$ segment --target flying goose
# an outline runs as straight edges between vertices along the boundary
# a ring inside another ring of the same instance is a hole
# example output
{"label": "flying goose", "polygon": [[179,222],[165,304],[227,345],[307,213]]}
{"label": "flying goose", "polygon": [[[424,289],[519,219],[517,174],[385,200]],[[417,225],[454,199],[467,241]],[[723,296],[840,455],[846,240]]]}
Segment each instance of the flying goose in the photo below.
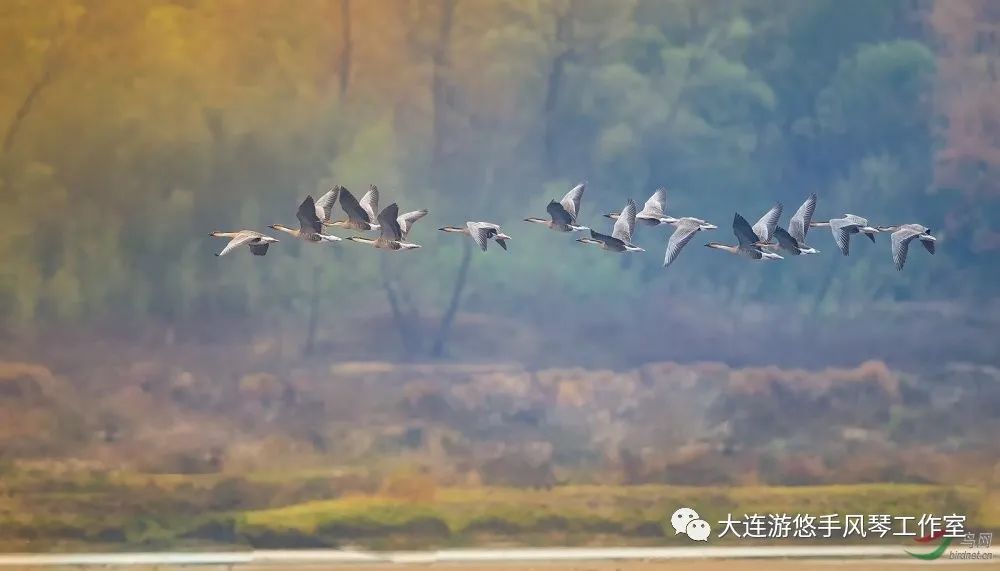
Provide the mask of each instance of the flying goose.
{"label": "flying goose", "polygon": [[767,247],[784,249],[794,255],[819,253],[819,250],[805,245],[805,237],[808,231],[816,204],[817,196],[813,192],[789,220],[787,231],[779,226],[775,226],[774,236],[777,240],[777,244],[759,244]]}
{"label": "flying goose", "polygon": [[851,214],[845,214],[843,218],[832,219],[827,222],[814,222],[810,223],[810,227],[830,227],[832,233],[836,243],[845,256],[849,255],[850,235],[852,234],[863,233],[875,244],[875,236],[879,231],[878,229],[870,226],[867,219]]}
{"label": "flying goose", "polygon": [[337,185],[322,195],[315,203],[317,217],[324,223],[330,222],[333,208],[336,203],[340,193],[344,187]]}
{"label": "flying goose", "polygon": [[878,226],[878,231],[891,232],[892,255],[896,270],[902,270],[907,257],[909,244],[914,238],[918,239],[928,252],[933,255],[936,250],[936,237],[930,234],[931,229],[918,224],[913,223],[893,226]]}
{"label": "flying goose", "polygon": [[760,241],[760,237],[745,219],[739,213],[735,213],[733,223],[733,231],[738,241],[738,245],[734,246],[713,242],[707,243],[706,246],[710,248],[722,250],[731,253],[747,257],[754,260],[769,259],[783,259],[783,257],[775,253],[764,250],[757,245]]}
{"label": "flying goose", "polygon": [[262,256],[266,255],[270,244],[279,242],[279,240],[252,230],[242,230],[234,232],[211,232],[209,236],[218,237],[222,237],[231,239],[222,251],[215,254],[218,257],[223,256],[244,245],[248,246],[252,254],[256,256]]}
{"label": "flying goose", "polygon": [[378,216],[378,226],[381,230],[381,235],[376,240],[358,236],[347,237],[346,240],[369,245],[377,249],[398,250],[407,250],[420,248],[420,245],[402,241],[403,233],[398,218],[398,206],[395,202],[383,209]]}
{"label": "flying goose", "polygon": [[590,229],[590,238],[579,238],[578,242],[598,245],[602,250],[617,252],[644,252],[644,249],[631,244],[631,238],[635,228],[637,209],[635,202],[629,199],[621,214],[615,221],[611,236],[602,234]]}
{"label": "flying goose", "polygon": [[707,229],[698,219],[688,218],[681,218],[675,224],[675,229],[668,241],[663,264],[663,267],[667,267],[676,259],[682,249],[693,237],[699,231]]}
{"label": "flying goose", "polygon": [[[677,218],[665,215],[666,205],[666,189],[661,187],[657,189],[654,193],[646,202],[642,210],[637,213],[637,221],[649,226],[658,226],[662,224],[668,224],[676,226],[681,223],[696,222],[700,225],[700,229],[705,230],[717,229],[717,226],[711,224],[704,220],[692,217],[687,217]],[[619,212],[613,212],[603,215],[616,221],[620,214]]]}
{"label": "flying goose", "polygon": [[342,187],[339,194],[342,209],[347,216],[347,220],[339,220],[325,223],[324,225],[354,230],[367,231],[379,229],[379,224],[375,223],[376,219],[375,211],[378,201],[378,188],[371,184],[370,190],[362,198],[360,203],[348,189]]}
{"label": "flying goose", "polygon": [[304,241],[317,243],[322,242],[334,242],[341,241],[341,238],[335,236],[322,234],[323,225],[318,216],[315,202],[310,194],[300,205],[296,215],[300,225],[300,229],[294,229],[278,224],[271,225],[270,228],[284,232]]}
{"label": "flying goose", "polygon": [[471,221],[466,223],[465,227],[446,226],[438,230],[449,233],[458,233],[470,236],[476,243],[482,251],[486,252],[489,239],[495,240],[504,250],[507,250],[506,240],[510,240],[510,236],[502,233],[500,226],[496,224],[488,222],[473,222]]}
{"label": "flying goose", "polygon": [[553,230],[563,232],[567,232],[589,230],[589,228],[577,224],[577,219],[580,209],[580,204],[586,183],[581,183],[574,187],[558,202],[551,200],[546,209],[551,220],[530,217],[523,220],[544,225]]}

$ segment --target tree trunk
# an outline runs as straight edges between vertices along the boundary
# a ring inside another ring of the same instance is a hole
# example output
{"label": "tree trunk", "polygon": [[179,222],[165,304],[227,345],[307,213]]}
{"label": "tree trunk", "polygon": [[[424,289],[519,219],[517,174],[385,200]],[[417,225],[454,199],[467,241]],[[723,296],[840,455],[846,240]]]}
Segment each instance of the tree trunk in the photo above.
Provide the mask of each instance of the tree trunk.
{"label": "tree trunk", "polygon": [[432,358],[440,358],[444,357],[446,344],[459,307],[466,282],[471,259],[472,249],[470,240],[463,240],[463,254],[457,275],[455,284],[448,307],[442,318],[431,352]]}
{"label": "tree trunk", "polygon": [[443,154],[443,141],[445,130],[445,109],[448,101],[449,87],[446,77],[449,65],[451,36],[455,4],[455,0],[440,0],[441,14],[439,24],[437,40],[433,51],[432,62],[432,83],[431,87],[433,112],[432,157],[432,164],[439,165]]}
{"label": "tree trunk", "polygon": [[308,321],[307,335],[304,346],[303,355],[308,356],[314,354],[319,315],[320,295],[321,267],[318,265],[314,267],[312,289]]}
{"label": "tree trunk", "polygon": [[341,16],[341,32],[342,44],[340,54],[339,77],[339,94],[341,101],[345,100],[348,89],[351,69],[352,47],[350,0],[340,0]]}
{"label": "tree trunk", "polygon": [[403,310],[401,301],[392,284],[392,279],[387,264],[386,256],[381,256],[380,267],[382,286],[392,313],[395,327],[400,336],[401,345],[406,357],[412,357],[418,348],[417,344],[418,340],[415,334],[415,326],[416,314],[412,311],[408,314]]}
{"label": "tree trunk", "polygon": [[552,61],[546,81],[546,91],[544,103],[544,139],[546,166],[550,173],[556,172],[556,136],[555,113],[561,92],[565,74],[565,67],[573,55],[573,49],[565,45],[571,41],[572,31],[572,4],[565,11],[557,16],[556,27],[556,43],[557,53]]}

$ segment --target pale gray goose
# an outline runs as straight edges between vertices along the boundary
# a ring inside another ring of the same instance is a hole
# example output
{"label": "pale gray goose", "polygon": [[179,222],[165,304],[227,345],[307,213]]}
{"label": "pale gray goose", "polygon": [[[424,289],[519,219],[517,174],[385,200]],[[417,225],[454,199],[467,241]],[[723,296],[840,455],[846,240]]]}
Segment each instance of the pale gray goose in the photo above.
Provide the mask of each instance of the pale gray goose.
{"label": "pale gray goose", "polygon": [[475,243],[479,246],[482,251],[487,251],[488,242],[491,239],[495,240],[505,251],[507,247],[506,241],[511,239],[510,236],[503,233],[500,226],[494,223],[469,221],[464,227],[445,226],[438,230],[448,233],[455,233],[464,234],[471,237]]}
{"label": "pale gray goose", "polygon": [[580,210],[580,206],[586,183],[580,183],[574,187],[558,202],[551,200],[546,209],[550,217],[549,220],[533,217],[525,218],[526,221],[544,225],[555,231],[566,232],[589,230],[586,226],[578,225],[577,220]]}
{"label": "pale gray goose", "polygon": [[256,256],[262,256],[266,255],[270,244],[279,242],[279,240],[256,231],[248,230],[242,230],[234,232],[211,232],[209,236],[218,237],[230,238],[229,243],[225,246],[223,250],[215,255],[219,257],[223,256],[242,246],[248,246],[252,254]]}
{"label": "pale gray goose", "polygon": [[322,234],[323,225],[318,216],[314,199],[309,195],[300,205],[296,215],[300,225],[300,229],[295,229],[279,224],[270,225],[270,228],[284,232],[304,241],[313,243],[341,241],[341,238],[335,236]]}

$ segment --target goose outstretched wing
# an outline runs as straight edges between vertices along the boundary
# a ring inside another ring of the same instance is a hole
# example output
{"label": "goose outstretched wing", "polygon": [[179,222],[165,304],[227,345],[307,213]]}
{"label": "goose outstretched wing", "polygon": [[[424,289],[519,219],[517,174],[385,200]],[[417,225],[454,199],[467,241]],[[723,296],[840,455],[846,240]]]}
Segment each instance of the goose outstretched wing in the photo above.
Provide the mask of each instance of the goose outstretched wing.
{"label": "goose outstretched wing", "polygon": [[657,189],[654,193],[645,203],[641,211],[641,214],[646,216],[659,217],[663,216],[666,210],[666,189],[661,187]]}
{"label": "goose outstretched wing", "polygon": [[684,221],[678,224],[668,241],[663,264],[664,267],[669,266],[677,257],[683,248],[694,236],[700,230],[700,226],[697,222],[689,221]]}
{"label": "goose outstretched wing", "polygon": [[322,230],[322,224],[317,214],[316,206],[313,198],[310,194],[300,205],[296,216],[300,223],[300,231],[305,234],[319,234]]}
{"label": "goose outstretched wing", "polygon": [[626,243],[631,243],[632,235],[634,231],[637,212],[637,207],[635,202],[630,198],[626,204],[625,208],[621,212],[613,227],[612,236]]}
{"label": "goose outstretched wing", "polygon": [[817,194],[811,194],[790,219],[787,230],[790,235],[801,244],[805,244],[805,238],[811,223],[817,200]]}
{"label": "goose outstretched wing", "polygon": [[560,203],[572,219],[571,223],[575,223],[580,211],[580,205],[583,193],[584,193],[586,183],[581,183],[574,187],[561,199]]}
{"label": "goose outstretched wing", "polygon": [[345,188],[340,192],[340,205],[350,221],[359,222],[371,223],[373,218],[369,216],[367,211],[362,207],[358,201],[350,191]]}
{"label": "goose outstretched wing", "polygon": [[406,237],[411,229],[413,224],[428,214],[428,209],[420,209],[422,210],[413,211],[400,215],[397,219],[402,231],[402,235]]}
{"label": "goose outstretched wing", "polygon": [[396,242],[402,241],[402,230],[397,220],[398,216],[398,206],[395,202],[384,208],[378,215],[378,222],[380,226],[382,238]]}
{"label": "goose outstretched wing", "polygon": [[773,236],[774,230],[779,220],[783,210],[783,204],[778,202],[759,219],[757,223],[753,225],[752,229],[760,241],[769,242]]}
{"label": "goose outstretched wing", "polygon": [[321,221],[331,221],[332,210],[339,196],[342,186],[335,186],[335,187],[323,194],[320,198],[315,201],[316,213]]}
{"label": "goose outstretched wing", "polygon": [[376,214],[378,211],[379,193],[378,188],[374,185],[370,185],[370,190],[360,199],[360,205],[369,216],[369,221],[376,219]]}
{"label": "goose outstretched wing", "polygon": [[758,236],[754,231],[745,218],[735,212],[733,224],[733,231],[739,243],[739,246],[743,248],[754,248],[753,244],[758,241]]}

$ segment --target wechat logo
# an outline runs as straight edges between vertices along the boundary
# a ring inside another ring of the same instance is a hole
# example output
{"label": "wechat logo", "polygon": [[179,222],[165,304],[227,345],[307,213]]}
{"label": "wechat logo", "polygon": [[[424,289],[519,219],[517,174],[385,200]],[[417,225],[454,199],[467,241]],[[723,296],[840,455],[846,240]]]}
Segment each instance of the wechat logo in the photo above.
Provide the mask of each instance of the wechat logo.
{"label": "wechat logo", "polygon": [[691,540],[698,541],[707,541],[711,533],[711,528],[708,522],[702,519],[695,510],[687,507],[682,507],[674,512],[671,518],[671,524],[676,534],[686,534]]}

